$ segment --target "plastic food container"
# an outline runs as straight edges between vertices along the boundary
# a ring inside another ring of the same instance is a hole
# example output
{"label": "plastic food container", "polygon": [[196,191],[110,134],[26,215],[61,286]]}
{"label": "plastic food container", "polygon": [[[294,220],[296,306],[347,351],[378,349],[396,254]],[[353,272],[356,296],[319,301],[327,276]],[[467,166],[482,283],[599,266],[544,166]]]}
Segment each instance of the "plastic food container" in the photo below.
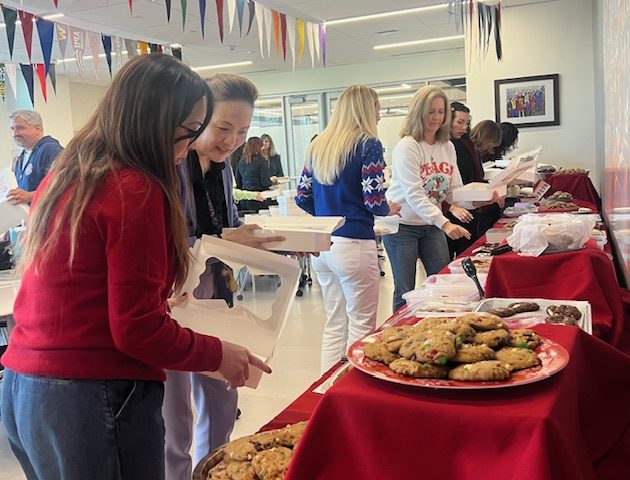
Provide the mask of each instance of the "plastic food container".
{"label": "plastic food container", "polygon": [[[462,284],[467,285],[469,284],[474,285],[474,282],[467,275],[463,274],[438,274],[427,277],[423,283],[424,286],[433,285],[431,284],[440,285],[445,285]],[[478,276],[479,281],[482,286],[485,286],[487,278],[487,274],[479,273]]]}
{"label": "plastic food container", "polygon": [[[489,256],[472,256],[471,258],[476,268],[478,273],[488,273],[493,257]],[[464,274],[462,263],[463,258],[469,258],[467,257],[463,257],[453,260],[448,266],[449,270],[454,274],[461,273],[459,274]]]}

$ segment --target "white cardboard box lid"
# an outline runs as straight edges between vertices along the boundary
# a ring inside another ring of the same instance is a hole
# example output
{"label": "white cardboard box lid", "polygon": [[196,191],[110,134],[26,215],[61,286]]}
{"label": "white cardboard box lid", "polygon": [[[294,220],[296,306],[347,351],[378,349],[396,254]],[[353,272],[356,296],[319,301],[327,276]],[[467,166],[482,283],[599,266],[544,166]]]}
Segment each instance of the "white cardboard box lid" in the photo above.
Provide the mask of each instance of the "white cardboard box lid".
{"label": "white cardboard box lid", "polygon": [[[297,289],[301,272],[299,264],[296,260],[267,251],[256,249],[213,237],[204,235],[191,249],[193,261],[181,292],[188,292],[188,298],[183,304],[173,307],[172,314],[179,324],[196,332],[212,336],[244,346],[261,359],[268,361],[272,357],[276,344],[288,317]],[[216,258],[230,266],[235,271],[244,266],[280,276],[281,280],[280,285],[276,291],[276,297],[271,306],[271,315],[267,318],[263,318],[242,305],[229,308],[224,300],[216,299],[196,299],[193,292],[200,284],[200,277],[206,270],[206,260]],[[256,388],[262,376],[262,371],[250,365],[250,376],[245,386]],[[213,372],[210,376],[223,379],[218,372]]]}
{"label": "white cardboard box lid", "polygon": [[498,185],[503,184],[507,185],[516,180],[531,168],[535,167],[539,155],[543,147],[538,147],[534,149],[515,156],[506,169],[494,176],[489,181],[489,185]]}
{"label": "white cardboard box lid", "polygon": [[336,230],[345,224],[345,217],[321,216],[316,217],[309,215],[294,215],[274,217],[268,216],[256,216],[252,215],[245,218],[245,223],[250,224],[256,224],[265,229],[281,230],[288,231],[315,232],[332,234]]}

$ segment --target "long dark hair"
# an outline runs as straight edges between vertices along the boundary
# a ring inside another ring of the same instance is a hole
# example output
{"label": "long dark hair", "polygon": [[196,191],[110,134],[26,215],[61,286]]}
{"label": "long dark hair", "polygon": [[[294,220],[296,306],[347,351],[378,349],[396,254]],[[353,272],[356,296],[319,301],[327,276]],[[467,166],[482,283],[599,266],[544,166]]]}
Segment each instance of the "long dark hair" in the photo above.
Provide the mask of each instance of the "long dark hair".
{"label": "long dark hair", "polygon": [[499,155],[505,155],[517,142],[519,133],[518,128],[509,122],[503,122],[499,124],[502,135],[502,139],[498,151]]}
{"label": "long dark hair", "polygon": [[[179,180],[173,155],[175,142],[188,138],[193,142],[207,125],[212,112],[212,95],[206,81],[176,58],[162,54],[138,56],[125,64],[115,77],[91,118],[75,136],[53,164],[52,177],[44,190],[31,215],[24,262],[35,261],[35,266],[45,261],[54,245],[60,229],[70,228],[70,253],[68,263],[72,266],[80,220],[94,193],[105,177],[119,165],[133,168],[156,180],[164,191],[170,210],[170,231],[176,252],[176,287],[181,286],[187,274],[189,259],[186,237],[187,232],[179,192]],[[174,138],[176,129],[190,114],[194,106],[202,99],[206,100],[207,112],[201,127],[178,138]],[[69,197],[58,219],[51,224],[53,213],[61,197],[70,189]]]}

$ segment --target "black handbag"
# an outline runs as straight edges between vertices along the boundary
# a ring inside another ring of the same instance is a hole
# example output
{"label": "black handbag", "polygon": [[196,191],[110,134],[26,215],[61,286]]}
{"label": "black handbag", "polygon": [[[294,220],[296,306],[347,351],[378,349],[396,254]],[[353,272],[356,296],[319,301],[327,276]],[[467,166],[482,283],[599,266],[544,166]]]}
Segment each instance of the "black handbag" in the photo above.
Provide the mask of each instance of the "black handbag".
{"label": "black handbag", "polygon": [[12,254],[11,249],[11,245],[9,241],[0,241],[0,270],[7,270],[13,268]]}

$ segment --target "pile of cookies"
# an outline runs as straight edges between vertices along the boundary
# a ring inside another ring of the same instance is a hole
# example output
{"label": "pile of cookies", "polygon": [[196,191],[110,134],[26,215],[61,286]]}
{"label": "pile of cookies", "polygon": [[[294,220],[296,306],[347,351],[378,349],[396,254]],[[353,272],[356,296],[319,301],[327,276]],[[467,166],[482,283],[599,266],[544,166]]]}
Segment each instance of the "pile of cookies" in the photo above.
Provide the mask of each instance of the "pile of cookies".
{"label": "pile of cookies", "polygon": [[503,320],[495,315],[484,313],[470,313],[456,318],[436,317],[428,317],[414,325],[385,328],[380,335],[380,341],[366,344],[363,349],[366,357],[385,364],[393,371],[410,377],[429,379],[449,379],[463,381],[495,381],[508,379],[513,371],[533,367],[541,364],[541,360],[534,351],[541,343],[540,337],[532,330],[510,330]]}
{"label": "pile of cookies", "polygon": [[222,460],[209,471],[207,480],[282,480],[292,456],[293,449],[303,434],[306,422],[300,422],[281,429],[264,432],[241,438],[228,443],[217,453],[222,456]]}
{"label": "pile of cookies", "polygon": [[567,192],[560,191],[556,191],[546,199],[549,200],[554,200],[567,202],[573,200],[573,196],[571,193]]}
{"label": "pile of cookies", "polygon": [[545,320],[546,323],[568,325],[573,326],[577,326],[578,322],[583,316],[577,307],[570,305],[550,305],[546,310],[547,316]]}
{"label": "pile of cookies", "polygon": [[542,208],[546,210],[560,210],[575,209],[579,209],[578,205],[571,201],[557,200],[551,200],[553,201],[546,202]]}
{"label": "pile of cookies", "polygon": [[589,170],[582,168],[562,168],[556,173],[563,174],[588,174]]}

